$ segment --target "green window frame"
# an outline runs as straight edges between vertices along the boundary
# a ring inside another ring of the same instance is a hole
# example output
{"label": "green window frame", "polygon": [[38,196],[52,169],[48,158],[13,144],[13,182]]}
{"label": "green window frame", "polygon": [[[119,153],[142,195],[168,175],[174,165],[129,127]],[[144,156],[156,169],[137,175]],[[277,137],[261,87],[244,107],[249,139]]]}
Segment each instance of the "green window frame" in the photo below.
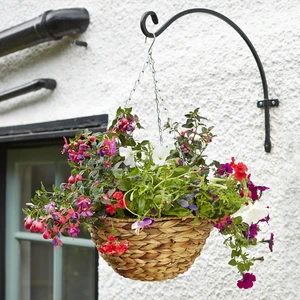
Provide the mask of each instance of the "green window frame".
{"label": "green window frame", "polygon": [[[18,283],[18,263],[20,251],[17,245],[21,241],[30,242],[37,242],[44,245],[47,243],[52,246],[50,242],[44,240],[41,235],[35,234],[20,230],[21,226],[20,210],[15,202],[19,203],[19,189],[20,183],[17,175],[18,169],[22,164],[31,163],[42,163],[51,162],[55,164],[57,169],[55,178],[56,184],[59,184],[61,179],[60,164],[66,159],[60,153],[63,142],[62,137],[71,137],[80,130],[86,128],[95,132],[106,130],[108,119],[108,115],[99,115],[89,117],[77,118],[66,120],[32,124],[18,126],[4,127],[0,128],[0,299],[11,300],[19,300],[16,284]],[[57,300],[61,299],[62,281],[59,276],[62,276],[62,268],[60,263],[63,258],[63,247],[54,251],[54,263],[53,276],[55,279],[53,283],[55,285],[53,299]],[[98,261],[98,254],[96,248],[89,239],[79,238],[75,239],[66,237],[62,239],[66,249],[71,246],[90,249],[95,247],[95,265]],[[98,293],[98,274],[96,266],[95,277],[95,299],[97,299]],[[40,147],[44,148],[42,154],[33,154],[38,152]],[[9,202],[8,199],[15,199]]]}
{"label": "green window frame", "polygon": [[[22,230],[23,225],[20,217],[22,207],[20,173],[21,169],[27,166],[51,166],[55,167],[55,184],[59,186],[63,179],[62,165],[66,165],[65,157],[60,153],[61,147],[55,146],[29,149],[13,149],[8,151],[7,156],[7,163],[6,206],[6,249],[5,253],[6,275],[6,300],[21,299],[20,292],[20,282],[19,277],[21,266],[20,267],[21,248],[20,241],[26,241],[44,243],[49,243],[49,240],[44,240],[41,234],[35,234]],[[63,269],[62,265],[63,261],[63,255],[66,245],[89,248],[95,249],[95,245],[90,239],[78,238],[62,237],[64,247],[58,247],[53,252],[53,299],[58,300],[63,300]],[[94,251],[94,263],[97,264],[96,255],[96,251]],[[30,203],[30,198],[26,201]],[[91,285],[95,285],[95,281]],[[30,299],[30,296],[26,298]]]}

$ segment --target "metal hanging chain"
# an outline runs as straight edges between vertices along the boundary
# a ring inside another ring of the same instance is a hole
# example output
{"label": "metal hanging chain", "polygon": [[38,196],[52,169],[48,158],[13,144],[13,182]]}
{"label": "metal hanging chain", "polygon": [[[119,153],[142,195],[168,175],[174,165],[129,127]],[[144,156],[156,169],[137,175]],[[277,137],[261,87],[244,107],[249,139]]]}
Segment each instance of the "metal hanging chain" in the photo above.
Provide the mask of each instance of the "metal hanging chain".
{"label": "metal hanging chain", "polygon": [[132,98],[132,97],[136,90],[138,85],[140,84],[142,76],[143,76],[147,67],[149,63],[150,62],[146,61],[143,66],[141,71],[140,72],[138,76],[138,78],[135,82],[133,87],[124,105],[124,108],[126,108],[128,104],[128,103]]}
{"label": "metal hanging chain", "polygon": [[152,48],[154,44],[155,40],[155,35],[154,35],[152,44],[151,45],[148,51],[148,57],[149,67],[151,71],[152,75],[153,82],[154,86],[155,97],[157,114],[157,118],[158,128],[159,132],[160,144],[163,145],[163,138],[161,121],[160,114],[161,114],[160,109],[160,103],[161,105],[163,104],[163,100],[159,92],[160,91],[158,87],[156,77],[155,62],[152,56]]}
{"label": "metal hanging chain", "polygon": [[180,146],[178,143],[175,131],[173,127],[173,123],[169,115],[169,111],[165,105],[164,99],[162,98],[160,94],[160,90],[158,87],[157,81],[156,77],[155,62],[152,56],[152,48],[155,41],[155,36],[153,33],[153,41],[148,51],[148,55],[149,67],[152,73],[153,80],[155,93],[155,97],[157,109],[157,119],[158,123],[160,140],[160,144],[163,145],[163,139],[161,122],[160,115],[161,114],[160,109],[160,105],[164,110],[165,114],[166,114],[173,133],[173,137],[178,148],[179,154],[180,159],[181,159],[183,164],[185,164],[184,161],[184,155]]}

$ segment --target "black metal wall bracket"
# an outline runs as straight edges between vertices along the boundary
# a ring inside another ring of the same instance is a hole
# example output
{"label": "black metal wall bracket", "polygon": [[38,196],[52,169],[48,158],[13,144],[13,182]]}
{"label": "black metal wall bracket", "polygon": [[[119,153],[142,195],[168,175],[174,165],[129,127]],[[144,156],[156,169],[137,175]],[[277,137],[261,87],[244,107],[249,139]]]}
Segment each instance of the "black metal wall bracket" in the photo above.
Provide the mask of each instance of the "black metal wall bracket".
{"label": "black metal wall bracket", "polygon": [[265,107],[267,103],[269,107],[278,107],[279,105],[279,100],[277,99],[270,99],[268,100],[261,100],[257,101],[257,107],[261,108],[265,108]]}
{"label": "black metal wall bracket", "polygon": [[47,78],[48,79],[37,79],[33,81],[17,87],[7,90],[1,93],[0,94],[0,102],[15,97],[31,92],[39,90],[43,88],[51,90],[53,90],[56,88],[57,84],[55,80]]}
{"label": "black metal wall bracket", "polygon": [[[262,64],[258,55],[253,45],[249,39],[246,35],[235,23],[225,16],[215,11],[207,9],[201,8],[196,8],[192,9],[186,10],[177,14],[170,19],[164,24],[154,33],[149,32],[146,25],[147,17],[151,16],[152,21],[154,24],[158,24],[158,18],[156,13],[152,11],[146,12],[142,17],[140,22],[140,26],[143,33],[146,37],[152,38],[157,37],[171,25],[175,21],[181,17],[193,13],[204,13],[212,15],[222,20],[236,30],[246,43],[250,50],[253,55],[258,67],[261,78],[263,90],[264,100],[258,101],[263,103],[263,105],[258,107],[264,107],[265,115],[265,139],[264,146],[266,152],[271,152],[270,125],[269,106],[273,106],[273,102],[277,103],[278,100],[273,100],[269,100],[268,93],[268,89],[267,82],[264,70]],[[270,102],[270,105],[264,105],[265,101]],[[274,105],[275,106],[279,105]]]}

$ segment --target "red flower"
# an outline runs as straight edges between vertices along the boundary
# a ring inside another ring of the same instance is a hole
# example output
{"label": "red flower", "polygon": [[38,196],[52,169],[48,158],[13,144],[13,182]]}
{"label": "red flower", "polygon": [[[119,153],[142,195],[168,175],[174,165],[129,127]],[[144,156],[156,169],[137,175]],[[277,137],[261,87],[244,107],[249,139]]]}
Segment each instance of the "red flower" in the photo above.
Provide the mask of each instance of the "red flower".
{"label": "red flower", "polygon": [[238,280],[237,285],[241,290],[243,288],[246,289],[253,287],[253,282],[256,281],[256,276],[251,273],[245,273],[244,275],[243,273],[243,278],[240,280]]}
{"label": "red flower", "polygon": [[108,237],[108,243],[104,244],[101,245],[98,249],[100,252],[108,254],[113,254],[120,255],[124,253],[128,250],[129,244],[129,242],[124,242],[116,243],[115,238],[113,235]]}
{"label": "red flower", "polygon": [[235,173],[234,175],[237,179],[241,181],[243,179],[247,177],[246,171],[248,170],[247,166],[244,164],[240,162],[238,164],[234,165],[234,169]]}
{"label": "red flower", "polygon": [[117,238],[113,235],[109,236],[108,237],[108,242],[110,243],[114,243],[116,239]]}
{"label": "red flower", "polygon": [[112,198],[116,199],[117,200],[122,200],[124,196],[122,192],[120,191],[116,191],[118,192],[114,192],[112,196]]}
{"label": "red flower", "polygon": [[117,208],[125,209],[126,207],[127,204],[128,206],[128,200],[126,200],[122,198],[123,199],[119,200],[116,206],[117,206]]}
{"label": "red flower", "polygon": [[115,206],[112,204],[105,204],[106,206],[106,211],[111,215],[115,214],[116,210],[115,211]]}
{"label": "red flower", "polygon": [[220,231],[225,229],[228,226],[232,224],[232,220],[230,216],[226,215],[224,215],[224,218],[220,220],[217,221],[214,226],[215,227],[220,230]]}

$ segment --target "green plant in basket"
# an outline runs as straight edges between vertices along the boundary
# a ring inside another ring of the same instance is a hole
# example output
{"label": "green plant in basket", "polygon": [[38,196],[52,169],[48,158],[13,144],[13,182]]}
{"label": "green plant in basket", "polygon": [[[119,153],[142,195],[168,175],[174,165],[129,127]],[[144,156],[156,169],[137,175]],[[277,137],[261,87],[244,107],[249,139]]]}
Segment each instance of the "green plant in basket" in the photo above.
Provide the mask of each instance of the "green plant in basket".
{"label": "green plant in basket", "polygon": [[[247,252],[247,247],[256,246],[261,242],[268,242],[271,252],[273,245],[273,233],[270,239],[258,241],[257,237],[260,223],[269,221],[268,208],[259,201],[261,194],[267,187],[254,185],[250,178],[246,165],[233,159],[229,163],[221,164],[216,161],[208,162],[203,153],[213,139],[212,128],[205,125],[205,119],[199,115],[199,108],[185,115],[187,123],[183,124],[167,122],[165,128],[174,138],[174,147],[155,146],[146,140],[138,141],[133,138],[133,130],[142,128],[137,115],[132,114],[132,108],[119,108],[111,125],[105,133],[94,133],[87,131],[78,133],[74,139],[66,140],[62,152],[68,154],[68,160],[72,170],[68,182],[62,183],[59,187],[53,186],[53,191],[48,191],[42,186],[24,211],[27,216],[24,221],[24,226],[32,232],[42,233],[44,238],[52,240],[53,246],[62,245],[61,235],[76,237],[80,231],[81,225],[85,224],[109,226],[108,219],[136,219],[131,228],[137,235],[149,229],[159,218],[172,216],[184,219],[193,217],[195,226],[201,220],[207,220],[217,228],[224,237],[224,243],[232,249],[229,264],[236,267],[243,278],[237,282],[238,288],[251,288],[256,278],[249,271],[254,262],[262,258],[251,257]],[[114,228],[107,241],[97,249],[106,255],[121,256],[130,249],[130,242],[116,239]]]}

